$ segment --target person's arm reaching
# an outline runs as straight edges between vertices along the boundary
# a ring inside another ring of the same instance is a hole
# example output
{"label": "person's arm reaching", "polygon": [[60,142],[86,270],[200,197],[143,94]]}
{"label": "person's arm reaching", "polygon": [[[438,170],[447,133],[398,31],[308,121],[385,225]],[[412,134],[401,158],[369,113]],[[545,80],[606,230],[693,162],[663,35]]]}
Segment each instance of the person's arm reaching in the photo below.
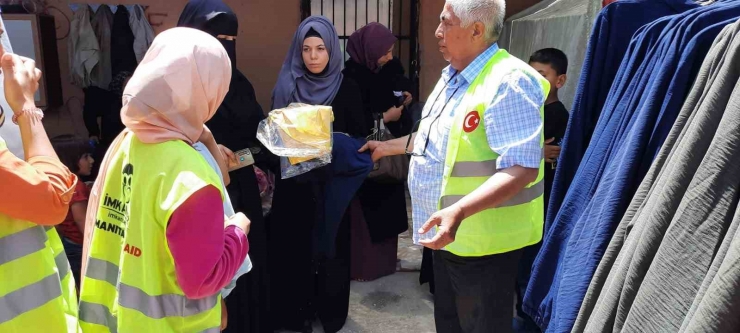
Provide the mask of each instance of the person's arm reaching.
{"label": "person's arm reaching", "polygon": [[402,155],[406,153],[407,143],[409,152],[413,151],[414,145],[414,141],[416,137],[416,133],[412,133],[409,143],[409,135],[386,141],[369,141],[358,151],[361,153],[369,150],[372,154],[372,160],[376,163],[380,158],[389,156]]}
{"label": "person's arm reaching", "polygon": [[4,93],[19,125],[25,156],[28,162],[21,161],[6,149],[0,150],[0,197],[0,212],[14,218],[24,220],[43,225],[55,225],[62,222],[68,211],[70,202],[77,179],[59,160],[50,143],[34,103],[34,94],[37,89],[41,72],[36,68],[33,60],[6,52],[0,46],[0,62],[4,76]]}
{"label": "person's arm reaching", "polygon": [[226,222],[230,225],[224,226],[224,216],[221,196],[217,188],[210,185],[192,194],[171,216],[167,229],[167,241],[175,262],[176,275],[178,283],[187,297],[191,299],[198,299],[214,295],[230,282],[235,273],[245,260],[249,247],[246,235],[248,231],[248,221],[243,214],[238,214]]}

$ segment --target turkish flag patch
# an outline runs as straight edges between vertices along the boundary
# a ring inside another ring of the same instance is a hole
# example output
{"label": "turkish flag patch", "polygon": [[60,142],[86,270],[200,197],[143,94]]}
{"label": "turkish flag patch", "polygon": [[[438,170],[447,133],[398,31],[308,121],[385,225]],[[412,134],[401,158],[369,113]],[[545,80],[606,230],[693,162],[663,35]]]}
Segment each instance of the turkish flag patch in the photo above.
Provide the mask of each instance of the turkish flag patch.
{"label": "turkish flag patch", "polygon": [[480,124],[481,120],[480,114],[476,110],[469,112],[465,117],[463,125],[463,129],[466,133],[470,133],[477,129]]}

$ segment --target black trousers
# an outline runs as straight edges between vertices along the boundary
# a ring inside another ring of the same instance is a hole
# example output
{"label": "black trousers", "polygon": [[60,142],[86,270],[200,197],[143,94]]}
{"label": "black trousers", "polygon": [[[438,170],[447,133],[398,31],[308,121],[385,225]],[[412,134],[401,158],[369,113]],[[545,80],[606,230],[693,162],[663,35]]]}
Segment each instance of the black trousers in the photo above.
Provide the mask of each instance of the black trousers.
{"label": "black trousers", "polygon": [[481,257],[460,257],[446,251],[434,251],[433,256],[435,287],[435,320],[437,333],[486,333],[511,332],[514,308],[514,290],[521,254],[521,250],[500,254]]}

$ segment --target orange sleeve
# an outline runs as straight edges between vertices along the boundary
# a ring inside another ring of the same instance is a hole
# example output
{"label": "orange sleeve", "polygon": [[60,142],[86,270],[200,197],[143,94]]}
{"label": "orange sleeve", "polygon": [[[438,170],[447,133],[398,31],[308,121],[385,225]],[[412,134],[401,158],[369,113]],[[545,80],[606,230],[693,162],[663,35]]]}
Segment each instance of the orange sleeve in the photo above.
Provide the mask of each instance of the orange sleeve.
{"label": "orange sleeve", "polygon": [[66,168],[60,161],[44,156],[32,157],[26,162],[18,158],[7,149],[0,149],[0,212],[12,218],[29,221],[41,225],[53,226],[62,223],[67,214],[77,181],[77,177]]}

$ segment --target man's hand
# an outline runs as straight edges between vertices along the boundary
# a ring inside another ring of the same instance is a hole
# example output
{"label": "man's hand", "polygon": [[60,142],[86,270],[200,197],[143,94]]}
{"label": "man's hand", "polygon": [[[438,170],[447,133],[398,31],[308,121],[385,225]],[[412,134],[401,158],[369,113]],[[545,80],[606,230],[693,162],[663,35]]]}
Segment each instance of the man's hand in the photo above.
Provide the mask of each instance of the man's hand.
{"label": "man's hand", "polygon": [[7,102],[15,114],[20,114],[24,108],[35,108],[35,100],[34,95],[39,86],[39,80],[41,76],[41,71],[36,68],[36,64],[34,60],[11,53],[6,53],[4,49],[0,45],[0,63],[4,76],[4,91]]}
{"label": "man's hand", "polygon": [[464,218],[464,214],[461,208],[455,205],[441,210],[433,214],[425,224],[418,230],[419,234],[424,234],[430,231],[433,227],[438,226],[438,230],[435,236],[430,240],[421,240],[420,244],[433,250],[439,250],[454,242],[456,233],[460,225]]}
{"label": "man's hand", "polygon": [[360,148],[358,152],[362,153],[367,151],[371,151],[373,162],[376,162],[383,157],[389,156],[388,155],[385,148],[385,142],[375,141],[368,141],[364,146]]}
{"label": "man's hand", "polygon": [[546,140],[544,150],[545,148],[545,156],[546,162],[551,163],[555,163],[559,157],[561,149],[561,147],[559,146],[554,145],[550,145],[554,140],[554,138],[549,138],[551,139]]}

